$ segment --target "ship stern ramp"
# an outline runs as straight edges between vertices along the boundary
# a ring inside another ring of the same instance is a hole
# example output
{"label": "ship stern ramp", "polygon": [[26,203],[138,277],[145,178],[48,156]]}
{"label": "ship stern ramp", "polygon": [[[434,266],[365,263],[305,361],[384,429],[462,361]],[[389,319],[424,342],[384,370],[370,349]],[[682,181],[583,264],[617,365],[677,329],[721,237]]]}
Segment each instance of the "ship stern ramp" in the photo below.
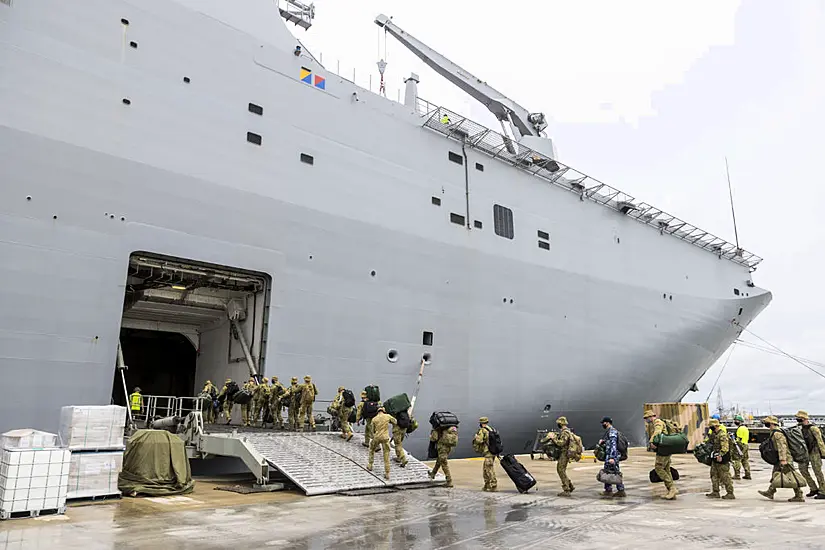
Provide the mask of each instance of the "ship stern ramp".
{"label": "ship stern ramp", "polygon": [[419,485],[435,485],[445,481],[443,474],[438,474],[434,480],[430,480],[428,467],[407,452],[407,465],[403,468],[392,457],[390,463],[390,480],[384,479],[383,455],[380,448],[375,454],[373,471],[367,470],[369,451],[363,444],[364,434],[355,434],[350,441],[346,441],[336,432],[300,432],[242,431],[222,432],[219,426],[210,427],[208,432],[200,435],[190,442],[194,447],[195,457],[228,456],[240,459],[261,485],[267,483],[272,472],[278,471],[308,496],[332,494],[358,490],[407,488]]}

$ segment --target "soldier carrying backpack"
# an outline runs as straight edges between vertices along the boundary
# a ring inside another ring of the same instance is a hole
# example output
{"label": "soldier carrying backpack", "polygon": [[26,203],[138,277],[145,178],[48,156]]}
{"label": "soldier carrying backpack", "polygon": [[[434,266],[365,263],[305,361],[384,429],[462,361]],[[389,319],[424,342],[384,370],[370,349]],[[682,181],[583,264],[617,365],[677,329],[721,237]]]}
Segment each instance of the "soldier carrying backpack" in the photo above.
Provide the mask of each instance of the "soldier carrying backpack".
{"label": "soldier carrying backpack", "polygon": [[760,453],[765,461],[774,466],[770,485],[766,491],[757,491],[763,496],[772,500],[778,488],[789,488],[794,490],[794,496],[788,502],[804,502],[802,487],[806,486],[805,480],[793,467],[794,457],[789,447],[787,438],[780,426],[779,420],[773,415],[763,418],[763,424],[770,429],[770,437],[760,444]]}
{"label": "soldier carrying backpack", "polygon": [[484,457],[483,472],[484,486],[483,491],[493,492],[497,491],[497,481],[494,468],[494,463],[497,453],[493,453],[494,449],[501,453],[500,444],[500,437],[497,431],[489,425],[488,417],[484,416],[479,418],[479,430],[475,435],[473,441],[473,449]]}
{"label": "soldier carrying backpack", "polygon": [[556,445],[560,450],[560,454],[557,464],[557,472],[561,481],[562,488],[562,492],[557,494],[561,497],[570,497],[572,492],[575,488],[567,475],[566,470],[570,460],[577,461],[581,459],[583,448],[581,439],[569,429],[566,417],[562,416],[556,420],[559,431],[555,438]]}

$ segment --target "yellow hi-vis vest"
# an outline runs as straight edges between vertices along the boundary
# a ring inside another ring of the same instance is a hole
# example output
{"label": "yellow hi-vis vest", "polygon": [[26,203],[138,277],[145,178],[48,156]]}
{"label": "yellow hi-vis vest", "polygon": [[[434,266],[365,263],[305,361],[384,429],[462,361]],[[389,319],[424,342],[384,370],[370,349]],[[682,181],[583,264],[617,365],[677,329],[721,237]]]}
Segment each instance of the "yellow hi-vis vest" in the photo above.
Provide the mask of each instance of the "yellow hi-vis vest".
{"label": "yellow hi-vis vest", "polygon": [[136,392],[130,395],[130,407],[132,411],[140,411],[142,408],[142,397],[140,393]]}

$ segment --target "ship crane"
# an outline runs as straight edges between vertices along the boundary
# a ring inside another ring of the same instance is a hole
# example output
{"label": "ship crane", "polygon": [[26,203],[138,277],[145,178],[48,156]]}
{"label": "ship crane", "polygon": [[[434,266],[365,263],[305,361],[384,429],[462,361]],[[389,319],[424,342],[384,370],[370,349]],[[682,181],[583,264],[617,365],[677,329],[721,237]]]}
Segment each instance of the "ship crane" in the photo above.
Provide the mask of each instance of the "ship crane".
{"label": "ship crane", "polygon": [[376,17],[375,23],[393,36],[413,53],[439,74],[483,104],[502,124],[509,123],[514,135],[518,134],[517,141],[526,147],[555,159],[556,155],[552,140],[546,137],[544,133],[547,123],[544,113],[537,112],[532,113],[464,69],[397,26],[388,16],[381,14]]}

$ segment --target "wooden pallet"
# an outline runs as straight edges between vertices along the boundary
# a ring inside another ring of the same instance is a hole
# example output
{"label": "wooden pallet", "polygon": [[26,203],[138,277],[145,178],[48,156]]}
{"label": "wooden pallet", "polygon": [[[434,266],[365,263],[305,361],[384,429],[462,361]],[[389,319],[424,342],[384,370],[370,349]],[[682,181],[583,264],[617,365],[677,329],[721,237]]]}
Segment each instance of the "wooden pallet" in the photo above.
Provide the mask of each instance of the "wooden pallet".
{"label": "wooden pallet", "polygon": [[34,518],[42,516],[64,514],[66,510],[65,506],[49,509],[33,510],[10,512],[4,510],[0,510],[0,520],[27,518]]}

